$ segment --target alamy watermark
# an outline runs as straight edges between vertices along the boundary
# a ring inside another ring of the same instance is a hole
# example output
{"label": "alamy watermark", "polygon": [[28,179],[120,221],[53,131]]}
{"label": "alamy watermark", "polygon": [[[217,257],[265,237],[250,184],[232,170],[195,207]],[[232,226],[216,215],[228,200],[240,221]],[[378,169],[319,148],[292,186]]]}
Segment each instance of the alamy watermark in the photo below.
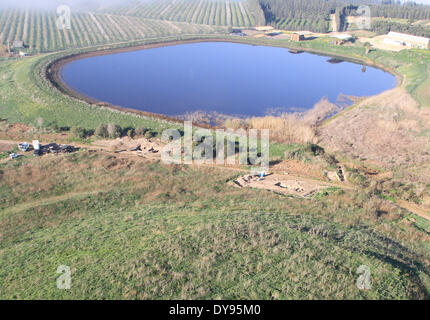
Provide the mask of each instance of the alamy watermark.
{"label": "alamy watermark", "polygon": [[69,266],[63,265],[59,265],[56,271],[57,274],[61,274],[57,279],[57,288],[61,290],[70,290],[71,288],[71,270]]}
{"label": "alamy watermark", "polygon": [[191,122],[187,121],[184,124],[183,136],[179,130],[173,129],[165,130],[162,134],[162,141],[169,143],[162,149],[161,158],[162,162],[166,164],[202,164],[233,165],[237,164],[244,165],[251,165],[251,174],[258,174],[269,169],[269,129],[260,130],[252,129],[249,130],[239,129],[235,131],[231,129],[217,129],[215,132],[208,129],[197,128],[194,130]]}
{"label": "alamy watermark", "polygon": [[370,269],[368,266],[364,265],[360,265],[357,269],[356,273],[361,275],[357,278],[356,284],[357,288],[361,290],[370,290],[371,288],[371,274]]}
{"label": "alamy watermark", "polygon": [[65,5],[58,6],[56,11],[58,16],[56,22],[57,28],[60,30],[71,29],[71,10],[69,6]]}
{"label": "alamy watermark", "polygon": [[371,28],[371,10],[369,6],[364,5],[360,5],[357,10],[358,18],[357,16],[356,22],[357,28],[361,30],[370,30]]}

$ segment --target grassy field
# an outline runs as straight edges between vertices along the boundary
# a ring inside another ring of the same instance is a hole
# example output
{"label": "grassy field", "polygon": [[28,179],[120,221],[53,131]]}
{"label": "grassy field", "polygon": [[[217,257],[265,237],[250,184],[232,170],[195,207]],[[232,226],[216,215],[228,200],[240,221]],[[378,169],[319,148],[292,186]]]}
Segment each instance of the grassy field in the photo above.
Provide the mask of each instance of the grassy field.
{"label": "grassy field", "polygon": [[[424,229],[410,223],[411,215],[392,211],[386,219],[365,208],[366,194],[336,192],[322,195],[313,200],[294,199],[262,191],[238,189],[225,184],[239,173],[213,168],[194,168],[186,166],[166,166],[159,163],[148,163],[137,159],[133,161],[109,154],[91,153],[82,151],[77,154],[42,159],[24,158],[18,161],[0,164],[2,198],[0,204],[1,244],[0,297],[4,299],[46,298],[53,299],[73,298],[82,299],[164,299],[168,298],[281,299],[400,299],[428,297],[429,274],[428,270],[429,252]],[[56,289],[56,267],[67,264],[72,269],[72,289],[67,291]],[[372,289],[363,291],[356,288],[357,268],[366,264],[372,271]]]}

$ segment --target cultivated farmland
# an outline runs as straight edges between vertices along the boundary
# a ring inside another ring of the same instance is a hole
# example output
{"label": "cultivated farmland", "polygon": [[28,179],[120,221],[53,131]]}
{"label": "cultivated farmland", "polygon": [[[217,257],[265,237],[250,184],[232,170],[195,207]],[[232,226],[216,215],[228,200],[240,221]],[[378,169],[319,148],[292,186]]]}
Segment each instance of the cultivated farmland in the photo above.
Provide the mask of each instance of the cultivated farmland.
{"label": "cultivated farmland", "polygon": [[123,15],[150,18],[210,25],[235,26],[242,27],[254,25],[254,18],[246,1],[229,1],[197,0],[166,0],[162,1],[152,1],[146,2],[136,1],[129,5],[109,8],[102,10],[105,12]]}
{"label": "cultivated farmland", "polygon": [[57,17],[56,12],[36,9],[5,9],[0,11],[0,41],[4,44],[11,43],[16,40],[23,40],[31,53],[39,53],[94,46],[129,41],[178,35],[225,33],[227,27],[222,27],[182,22],[166,21],[138,16],[128,16],[108,13],[72,12],[71,19],[71,29],[58,29],[56,25]]}

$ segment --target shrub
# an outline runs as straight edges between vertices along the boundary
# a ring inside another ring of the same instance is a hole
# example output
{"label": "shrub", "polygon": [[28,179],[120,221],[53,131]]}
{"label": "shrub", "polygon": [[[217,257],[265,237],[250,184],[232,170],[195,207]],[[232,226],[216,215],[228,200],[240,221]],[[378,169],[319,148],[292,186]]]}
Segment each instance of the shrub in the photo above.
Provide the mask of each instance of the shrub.
{"label": "shrub", "polygon": [[120,126],[113,123],[111,123],[107,125],[107,130],[109,138],[116,138],[121,137],[121,135],[122,131]]}
{"label": "shrub", "polygon": [[145,134],[148,130],[148,129],[141,127],[140,127],[135,130],[135,134],[139,136],[144,136]]}
{"label": "shrub", "polygon": [[71,132],[74,137],[82,139],[86,137],[87,135],[87,133],[85,129],[81,127],[73,127],[71,130]]}
{"label": "shrub", "polygon": [[51,128],[53,132],[57,133],[61,131],[61,128],[56,124],[58,123],[53,123],[50,125],[50,129]]}
{"label": "shrub", "polygon": [[96,128],[95,133],[96,136],[105,138],[109,137],[109,132],[108,134],[107,126],[105,124],[101,124]]}
{"label": "shrub", "polygon": [[156,133],[151,131],[147,131],[144,136],[146,138],[152,138],[156,136]]}
{"label": "shrub", "polygon": [[134,134],[135,134],[134,129],[131,129],[127,130],[127,136],[131,138],[133,138]]}

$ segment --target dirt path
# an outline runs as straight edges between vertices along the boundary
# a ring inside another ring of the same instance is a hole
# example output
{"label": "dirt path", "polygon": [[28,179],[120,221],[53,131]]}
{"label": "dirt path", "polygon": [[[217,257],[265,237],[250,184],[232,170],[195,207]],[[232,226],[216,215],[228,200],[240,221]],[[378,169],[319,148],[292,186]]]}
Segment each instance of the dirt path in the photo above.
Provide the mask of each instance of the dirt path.
{"label": "dirt path", "polygon": [[418,205],[413,203],[408,202],[404,200],[397,200],[398,205],[404,209],[405,209],[429,221],[430,221],[430,214],[428,210],[426,210]]}
{"label": "dirt path", "polygon": [[[355,190],[358,188],[346,182],[329,182],[311,177],[299,176],[301,175],[276,172],[271,173],[262,180],[257,176],[251,175],[249,170],[239,166],[228,166],[212,164],[207,164],[199,165],[193,164],[192,166],[196,168],[201,167],[210,167],[237,172],[242,172],[244,175],[228,183],[239,188],[250,188],[261,189],[281,194],[304,198],[308,198],[325,189],[333,187],[349,190]],[[160,160],[163,144],[155,139],[133,139],[126,137],[121,139],[109,140],[102,140],[94,141],[91,145],[80,143],[73,143],[73,147],[78,147],[84,150],[89,150],[111,154],[113,153],[120,158],[127,159],[132,159],[141,158],[152,161]],[[51,204],[73,198],[78,198],[96,194],[99,192],[105,192],[109,190],[99,190],[95,191],[81,192],[67,194],[33,202],[21,204],[6,209],[0,214],[5,214],[13,212],[17,212],[35,207]],[[430,213],[423,208],[415,204],[401,200],[396,200],[399,206],[425,219],[430,221]],[[17,145],[18,141],[8,140],[0,140],[0,150],[9,151]],[[7,161],[15,161],[8,158],[0,160],[0,164]]]}

